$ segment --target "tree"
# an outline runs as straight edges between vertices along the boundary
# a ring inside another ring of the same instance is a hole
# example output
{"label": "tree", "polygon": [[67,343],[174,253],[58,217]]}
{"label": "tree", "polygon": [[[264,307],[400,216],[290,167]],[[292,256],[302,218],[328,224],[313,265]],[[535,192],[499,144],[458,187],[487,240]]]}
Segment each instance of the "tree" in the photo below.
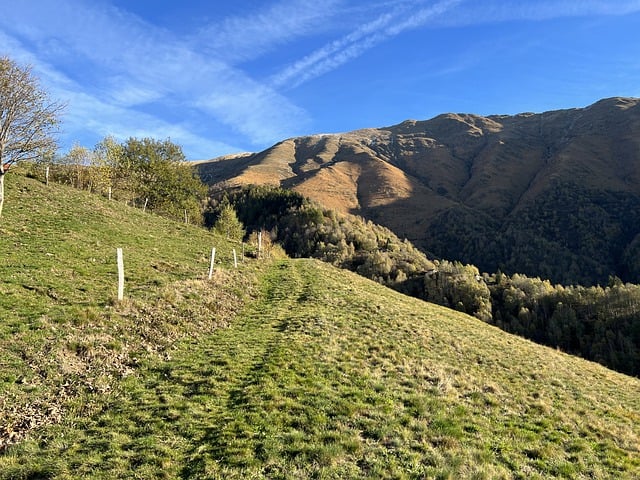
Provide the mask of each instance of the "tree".
{"label": "tree", "polygon": [[241,241],[244,236],[245,232],[243,224],[240,222],[234,209],[230,204],[224,204],[221,209],[217,220],[214,226],[214,230],[218,233],[224,235],[229,239]]}
{"label": "tree", "polygon": [[57,144],[54,137],[63,105],[50,100],[46,92],[40,88],[37,78],[33,76],[30,67],[22,67],[7,57],[0,57],[0,217],[4,201],[4,177],[8,170],[13,164],[25,160],[33,160],[44,155],[49,154],[57,149]]}
{"label": "tree", "polygon": [[202,212],[201,203],[207,193],[207,188],[195,174],[193,167],[186,162],[181,147],[168,140],[160,141],[148,138],[141,139],[129,138],[117,153],[119,157],[116,164],[114,178],[118,188],[129,190],[132,201],[139,204],[146,204],[150,210],[175,218],[183,218],[184,212],[195,223],[202,224]]}
{"label": "tree", "polygon": [[123,147],[113,137],[107,136],[95,146],[91,156],[95,187],[98,192],[103,193],[110,192],[113,186],[116,169],[118,161],[121,156]]}
{"label": "tree", "polygon": [[57,175],[57,181],[68,184],[79,189],[87,188],[91,191],[91,176],[88,168],[91,163],[92,152],[88,149],[75,143],[70,149],[68,153],[63,156],[59,161],[57,168],[61,170]]}

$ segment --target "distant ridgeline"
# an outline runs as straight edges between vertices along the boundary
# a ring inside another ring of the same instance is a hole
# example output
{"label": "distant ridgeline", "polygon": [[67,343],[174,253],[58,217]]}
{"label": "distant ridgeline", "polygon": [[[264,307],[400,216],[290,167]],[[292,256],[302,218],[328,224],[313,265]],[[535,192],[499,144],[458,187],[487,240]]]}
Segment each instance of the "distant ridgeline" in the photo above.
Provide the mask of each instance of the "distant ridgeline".
{"label": "distant ridgeline", "polygon": [[[267,186],[250,186],[220,192],[212,199],[207,224],[214,225],[220,206],[231,204],[247,230],[267,229],[274,240],[280,242],[290,256],[318,258],[353,271],[405,293],[468,313],[505,330],[582,357],[599,362],[613,369],[632,375],[640,375],[640,286],[622,283],[617,277],[612,277],[606,287],[554,286],[548,281],[517,274],[510,276],[500,273],[481,275],[477,267],[456,262],[430,260],[407,240],[401,240],[388,229],[354,216],[345,216],[324,208],[293,191]],[[556,232],[569,240],[574,234],[594,239],[583,244],[587,248],[620,248],[622,242],[611,241],[616,235],[625,235],[618,230],[603,240],[594,232],[580,230],[581,220],[574,223],[568,218],[568,229],[574,233]],[[584,213],[599,222],[598,210],[585,207]],[[522,226],[527,224],[527,213],[522,215]]]}
{"label": "distant ridgeline", "polygon": [[625,282],[640,283],[640,98],[606,98],[587,107],[535,113],[483,116],[461,113],[442,114],[428,120],[408,120],[397,125],[329,135],[314,135],[287,139],[259,153],[217,159],[197,166],[206,183],[271,184],[294,190],[330,208],[362,216],[386,227],[434,258],[447,258],[478,266],[481,271],[538,276],[566,285],[606,285],[611,274]]}

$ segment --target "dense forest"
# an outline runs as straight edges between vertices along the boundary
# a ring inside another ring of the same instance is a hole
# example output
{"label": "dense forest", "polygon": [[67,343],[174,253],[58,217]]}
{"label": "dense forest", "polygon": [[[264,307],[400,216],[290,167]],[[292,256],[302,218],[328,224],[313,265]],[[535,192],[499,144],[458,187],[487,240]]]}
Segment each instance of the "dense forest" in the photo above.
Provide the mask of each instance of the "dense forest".
{"label": "dense forest", "polygon": [[559,348],[566,352],[579,355],[606,365],[616,370],[636,376],[640,374],[640,285],[624,284],[616,277],[612,277],[606,287],[553,286],[547,281],[516,274],[510,277],[495,273],[488,280],[493,310],[492,323],[503,329],[529,338],[537,342]]}
{"label": "dense forest", "polygon": [[425,240],[430,252],[439,257],[457,259],[466,263],[475,263],[482,271],[494,271],[499,268],[502,272],[519,273],[546,278],[558,283],[590,285],[607,283],[609,275],[615,275],[627,282],[640,283],[640,237],[636,237],[640,216],[640,197],[628,192],[599,190],[589,190],[572,183],[562,182],[553,185],[533,202],[502,219],[462,206],[444,213],[425,231]]}
{"label": "dense forest", "polygon": [[295,192],[279,188],[266,186],[252,186],[223,192],[212,197],[205,219],[206,225],[213,227],[228,205],[232,205],[239,219],[248,231],[267,230],[290,256],[317,258],[358,273],[387,285],[401,284],[408,279],[434,268],[434,264],[408,241],[400,239],[388,229],[356,216],[343,216],[324,208]]}
{"label": "dense forest", "polygon": [[232,206],[241,222],[250,230],[266,229],[290,256],[314,257],[351,270],[408,294],[465,312],[508,331],[552,347],[596,361],[616,370],[633,375],[640,375],[640,286],[622,282],[618,277],[610,277],[608,285],[588,287],[553,285],[548,281],[519,274],[507,275],[502,273],[482,274],[477,266],[442,260],[431,260],[405,240],[401,240],[389,230],[357,217],[340,215],[321,207],[297,193],[276,187],[252,186],[221,192],[213,196],[205,220],[212,227],[224,209]]}

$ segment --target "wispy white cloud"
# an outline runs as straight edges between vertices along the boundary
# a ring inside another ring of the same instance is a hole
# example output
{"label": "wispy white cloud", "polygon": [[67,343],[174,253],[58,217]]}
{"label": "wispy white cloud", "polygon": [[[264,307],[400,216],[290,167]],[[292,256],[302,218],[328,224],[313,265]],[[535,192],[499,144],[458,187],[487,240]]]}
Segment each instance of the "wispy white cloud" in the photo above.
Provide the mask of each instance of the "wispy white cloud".
{"label": "wispy white cloud", "polygon": [[[187,118],[191,109],[198,109],[200,113],[212,115],[212,137],[216,121],[243,136],[249,143],[262,147],[298,130],[308,119],[307,114],[283,96],[252,79],[242,71],[214,58],[208,58],[191,48],[188,42],[175,38],[168,32],[145,23],[137,17],[100,2],[96,3],[80,0],[15,2],[0,15],[0,30],[24,46],[24,50],[32,54],[31,63],[56,65],[60,70],[50,68],[45,74],[50,77],[64,73],[66,64],[70,67],[69,81],[74,81],[78,90],[94,100],[94,117],[109,117],[111,121],[103,123],[117,130],[119,122],[129,129],[129,119],[143,117],[146,123],[164,128],[168,126],[151,113],[155,103],[162,102],[183,110]],[[82,108],[76,104],[80,97],[67,90],[70,95],[68,117],[80,116]],[[230,98],[234,101],[226,101],[223,109],[210,98]],[[186,129],[176,127],[175,132],[185,136]],[[120,117],[111,114],[119,111]]]}
{"label": "wispy white cloud", "polygon": [[296,87],[335,69],[356,58],[366,51],[374,47],[380,43],[405,31],[422,26],[460,4],[463,0],[443,0],[427,7],[423,6],[416,11],[414,2],[399,2],[388,12],[382,14],[373,20],[359,27],[347,35],[337,40],[331,42],[291,65],[272,77],[269,82],[276,87]]}
{"label": "wispy white cloud", "polygon": [[110,135],[121,141],[131,137],[164,139],[168,138],[179,143],[188,154],[190,159],[205,159],[239,150],[238,148],[223,142],[218,142],[197,134],[189,126],[178,123],[169,123],[155,116],[123,108],[113,104],[104,102],[97,98],[83,93],[66,92],[74,108],[65,118],[65,123],[71,126],[76,132],[84,130],[91,132],[98,133],[100,138]]}
{"label": "wispy white cloud", "polygon": [[255,58],[295,38],[317,34],[330,26],[337,10],[345,5],[345,0],[324,0],[321,5],[315,0],[280,0],[249,15],[230,17],[208,25],[200,30],[195,39],[208,53],[232,63]]}
{"label": "wispy white cloud", "polygon": [[[82,86],[47,63],[39,59],[18,41],[0,32],[0,42],[10,53],[13,59],[25,65],[30,65],[52,98],[67,103],[67,107],[64,112],[61,136],[64,140],[63,147],[67,148],[77,141],[79,136],[85,133],[96,141],[110,135],[121,141],[131,137],[148,137],[160,139],[170,138],[180,143],[186,151],[190,152],[191,158],[202,159],[240,150],[235,146],[209,139],[195,133],[188,126],[164,121],[157,117],[127,108],[126,101],[121,104],[112,102],[110,98],[100,98],[85,91]],[[95,145],[87,144],[90,149]]]}
{"label": "wispy white cloud", "polygon": [[251,137],[254,142],[258,144],[275,143],[274,139],[280,140],[285,137],[290,136],[304,126],[307,120],[306,113],[302,109],[290,104],[283,105],[282,97],[272,89],[260,84],[249,78],[233,70],[228,72],[228,80],[223,90],[213,89],[209,93],[197,97],[193,104],[198,108],[208,111],[227,124],[232,125],[242,134]]}

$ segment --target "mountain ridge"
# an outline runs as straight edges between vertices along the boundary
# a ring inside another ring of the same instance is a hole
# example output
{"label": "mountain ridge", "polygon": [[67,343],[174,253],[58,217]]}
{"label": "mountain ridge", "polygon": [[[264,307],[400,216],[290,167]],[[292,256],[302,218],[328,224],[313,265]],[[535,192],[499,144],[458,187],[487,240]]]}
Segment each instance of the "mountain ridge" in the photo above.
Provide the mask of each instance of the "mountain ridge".
{"label": "mountain ridge", "polygon": [[[357,214],[388,227],[433,256],[474,263],[486,271],[501,270],[545,276],[556,282],[593,284],[606,282],[609,275],[617,275],[629,281],[640,281],[640,258],[634,243],[640,243],[640,226],[634,217],[632,228],[624,227],[624,215],[609,213],[640,203],[640,98],[612,97],[586,107],[535,113],[484,116],[460,113],[441,114],[429,120],[407,120],[394,126],[361,129],[346,133],[314,135],[286,139],[263,151],[234,158],[224,157],[196,165],[204,182],[221,185],[270,184],[293,189],[329,207],[345,213]],[[615,246],[603,256],[603,266],[591,265],[583,272],[569,266],[557,272],[553,264],[563,263],[549,254],[539,269],[521,256],[531,242],[518,236],[522,216],[531,217],[529,227],[538,249],[554,248],[574,264],[594,255],[593,248],[569,247],[560,229],[568,225],[571,230],[585,230],[584,225],[593,215],[582,218],[581,208],[597,210],[605,218],[600,222],[607,232],[626,230],[610,239]],[[565,203],[555,207],[541,204],[554,195]],[[550,226],[559,231],[552,234],[539,234]],[[614,204],[602,209],[602,201]],[[549,214],[558,221],[543,220]],[[582,198],[577,204],[573,197]]]}

